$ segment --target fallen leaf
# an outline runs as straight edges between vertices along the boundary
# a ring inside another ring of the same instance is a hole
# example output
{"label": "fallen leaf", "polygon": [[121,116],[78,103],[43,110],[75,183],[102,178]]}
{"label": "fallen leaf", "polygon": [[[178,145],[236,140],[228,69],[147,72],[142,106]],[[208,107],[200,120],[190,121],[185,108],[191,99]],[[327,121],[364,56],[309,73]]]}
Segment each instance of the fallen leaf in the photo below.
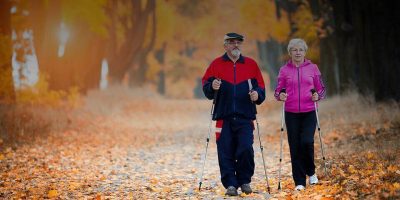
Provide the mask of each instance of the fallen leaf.
{"label": "fallen leaf", "polygon": [[293,200],[292,196],[290,194],[286,196],[285,199],[288,200]]}
{"label": "fallen leaf", "polygon": [[394,183],[393,182],[393,187],[395,190],[399,190],[400,188],[400,183],[396,183],[398,182]]}
{"label": "fallen leaf", "polygon": [[57,190],[49,190],[48,194],[48,198],[53,198],[58,196],[58,194]]}
{"label": "fallen leaf", "polygon": [[357,171],[354,167],[353,165],[349,165],[348,170],[349,172],[353,174],[357,172]]}
{"label": "fallen leaf", "polygon": [[164,193],[170,193],[172,191],[171,188],[167,187],[164,187],[163,190]]}
{"label": "fallen leaf", "polygon": [[368,152],[367,155],[367,159],[369,159],[370,160],[375,158],[375,156],[372,152]]}
{"label": "fallen leaf", "polygon": [[320,200],[334,200],[334,198],[330,197],[324,197],[320,198]]}
{"label": "fallen leaf", "polygon": [[394,173],[398,170],[398,167],[394,165],[391,165],[387,167],[388,171]]}

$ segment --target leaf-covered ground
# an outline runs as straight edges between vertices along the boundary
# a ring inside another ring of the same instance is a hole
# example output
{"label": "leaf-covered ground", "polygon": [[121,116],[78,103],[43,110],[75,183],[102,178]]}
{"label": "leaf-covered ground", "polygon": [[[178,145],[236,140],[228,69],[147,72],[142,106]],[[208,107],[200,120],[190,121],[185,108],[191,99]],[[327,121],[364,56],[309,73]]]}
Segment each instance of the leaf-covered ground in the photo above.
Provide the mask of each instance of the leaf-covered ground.
{"label": "leaf-covered ground", "polygon": [[220,182],[216,151],[215,137],[212,132],[204,175],[202,190],[198,191],[198,184],[210,121],[210,100],[168,100],[151,94],[133,95],[116,93],[92,92],[85,100],[84,106],[75,110],[64,111],[69,125],[61,131],[57,130],[31,141],[12,147],[1,141],[0,164],[0,199],[42,199],[47,198],[68,199],[254,199],[400,199],[399,135],[400,127],[399,105],[394,103],[378,104],[354,95],[340,98],[334,97],[321,103],[320,110],[321,129],[323,133],[329,176],[324,176],[317,132],[315,139],[317,173],[320,178],[320,184],[307,187],[305,191],[295,192],[291,174],[290,160],[286,136],[284,142],[284,153],[282,173],[282,191],[277,191],[279,158],[280,104],[270,99],[258,109],[258,117],[271,193],[268,195],[258,140],[254,142],[256,169],[252,184],[255,193],[248,195],[241,194],[237,197],[224,197],[225,191]]}

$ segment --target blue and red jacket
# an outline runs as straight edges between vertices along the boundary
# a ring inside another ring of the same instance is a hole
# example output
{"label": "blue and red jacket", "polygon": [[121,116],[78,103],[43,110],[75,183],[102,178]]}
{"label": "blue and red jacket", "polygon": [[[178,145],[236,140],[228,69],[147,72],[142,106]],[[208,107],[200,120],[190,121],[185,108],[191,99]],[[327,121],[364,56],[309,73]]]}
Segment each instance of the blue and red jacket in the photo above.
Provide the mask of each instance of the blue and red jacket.
{"label": "blue and red jacket", "polygon": [[[256,62],[252,59],[241,55],[235,64],[226,53],[224,55],[215,59],[207,69],[202,79],[203,91],[205,95],[208,99],[214,99],[215,92],[212,87],[213,80],[217,78],[221,79],[222,83],[219,90],[217,92],[215,108],[214,109],[213,120],[217,120],[224,119],[229,117],[236,116],[254,120],[257,112],[255,104],[260,105],[265,99],[265,86],[261,72]],[[252,89],[258,92],[258,100],[253,103],[249,97],[250,86],[247,79],[251,80]]]}

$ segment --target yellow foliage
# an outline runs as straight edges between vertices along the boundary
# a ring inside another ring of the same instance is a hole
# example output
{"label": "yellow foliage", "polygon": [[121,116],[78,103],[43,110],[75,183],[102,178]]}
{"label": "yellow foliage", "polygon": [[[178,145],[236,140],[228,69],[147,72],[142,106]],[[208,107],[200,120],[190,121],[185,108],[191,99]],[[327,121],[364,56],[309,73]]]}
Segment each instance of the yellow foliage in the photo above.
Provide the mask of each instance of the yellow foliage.
{"label": "yellow foliage", "polygon": [[307,43],[309,47],[308,51],[307,52],[307,58],[311,60],[315,63],[319,63],[319,52],[320,54],[319,45],[319,39],[317,33],[317,28],[318,28],[313,21],[313,18],[309,8],[305,6],[300,6],[297,10],[297,11],[293,16],[293,17],[297,30],[294,34],[294,37],[296,37],[304,39]]}
{"label": "yellow foliage", "polygon": [[149,53],[147,57],[147,62],[149,66],[147,71],[146,72],[146,79],[149,80],[155,81],[159,72],[162,67],[158,61],[156,59],[153,53]]}
{"label": "yellow foliage", "polygon": [[90,0],[70,0],[61,2],[63,2],[62,9],[63,7],[63,18],[66,24],[72,24],[78,22],[82,22],[86,23],[90,30],[102,36],[107,36],[107,30],[105,25],[108,23],[108,18],[104,11],[104,7],[107,2],[106,0],[98,0],[94,1]]}
{"label": "yellow foliage", "polygon": [[23,104],[36,104],[54,106],[59,106],[66,103],[70,106],[75,107],[79,106],[81,102],[81,98],[78,87],[72,87],[67,91],[60,90],[58,91],[50,90],[49,87],[46,76],[45,75],[41,75],[38,82],[34,86],[33,88],[24,88],[16,91],[17,102]]}
{"label": "yellow foliage", "polygon": [[276,16],[276,11],[275,2],[271,0],[250,0],[246,1],[241,1],[240,7],[241,15],[243,19],[240,24],[249,36],[249,37],[263,41],[267,40],[272,37],[280,42],[284,42],[287,38],[290,32],[290,28],[286,12],[281,9],[281,17],[279,20]]}
{"label": "yellow foliage", "polygon": [[157,34],[155,48],[157,49],[161,47],[164,42],[168,42],[174,35],[178,24],[177,23],[177,17],[173,7],[165,1],[157,1],[156,12],[156,28]]}

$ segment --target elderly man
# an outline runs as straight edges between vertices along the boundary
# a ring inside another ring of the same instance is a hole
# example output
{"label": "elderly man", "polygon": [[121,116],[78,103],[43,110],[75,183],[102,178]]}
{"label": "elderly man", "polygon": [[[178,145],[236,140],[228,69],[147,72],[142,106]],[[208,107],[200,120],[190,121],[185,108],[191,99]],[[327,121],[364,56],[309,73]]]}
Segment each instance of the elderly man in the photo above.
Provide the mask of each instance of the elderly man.
{"label": "elderly man", "polygon": [[256,117],[256,104],[259,105],[265,100],[265,86],[261,72],[256,62],[252,59],[241,54],[241,48],[245,38],[241,35],[236,33],[227,33],[224,37],[224,44],[225,54],[215,59],[207,69],[202,79],[203,91],[208,100],[216,97],[215,109],[212,120],[216,120],[216,138],[218,157],[222,183],[226,189],[226,195],[233,196],[238,196],[237,190],[240,186],[242,192],[248,194],[252,192],[250,184],[255,169],[253,143],[253,134],[254,126],[253,121]]}

